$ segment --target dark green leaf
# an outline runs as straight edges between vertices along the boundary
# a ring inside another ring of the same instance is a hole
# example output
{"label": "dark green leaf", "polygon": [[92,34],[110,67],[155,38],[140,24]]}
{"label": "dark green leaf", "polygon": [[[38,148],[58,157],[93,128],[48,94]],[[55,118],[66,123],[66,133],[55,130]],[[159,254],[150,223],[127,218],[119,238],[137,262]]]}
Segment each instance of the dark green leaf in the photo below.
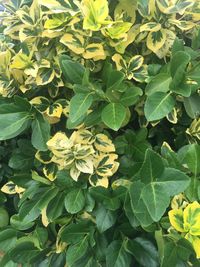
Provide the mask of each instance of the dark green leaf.
{"label": "dark green leaf", "polygon": [[145,115],[148,121],[153,121],[162,119],[164,117],[170,113],[173,108],[175,104],[175,100],[174,99],[169,92],[168,94],[167,94],[163,92],[156,92],[147,97],[144,108]]}
{"label": "dark green leaf", "polygon": [[122,105],[119,103],[109,103],[103,110],[101,116],[103,122],[110,128],[116,131],[121,127],[124,120],[126,116],[126,108]]}
{"label": "dark green leaf", "polygon": [[48,122],[44,118],[42,114],[38,112],[37,111],[35,118],[32,123],[32,134],[31,139],[33,146],[37,149],[42,151],[46,151],[47,150],[47,146],[46,144],[47,142],[50,138],[50,126]]}
{"label": "dark green leaf", "polygon": [[87,112],[91,105],[93,101],[93,98],[92,93],[82,94],[84,93],[80,93],[78,94],[77,94],[73,97],[72,98],[70,102],[70,108],[69,117],[72,123],[76,121],[80,118]]}
{"label": "dark green leaf", "polygon": [[68,193],[67,194],[64,201],[66,210],[70,213],[73,214],[77,213],[82,210],[85,205],[85,197],[83,192],[82,189],[74,189]]}

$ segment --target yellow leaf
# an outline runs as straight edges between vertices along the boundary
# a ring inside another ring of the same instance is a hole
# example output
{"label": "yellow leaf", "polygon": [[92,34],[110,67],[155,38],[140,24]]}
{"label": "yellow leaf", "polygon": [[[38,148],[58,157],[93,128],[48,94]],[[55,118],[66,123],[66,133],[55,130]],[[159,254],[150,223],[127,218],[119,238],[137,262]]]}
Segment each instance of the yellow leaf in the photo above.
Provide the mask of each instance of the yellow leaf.
{"label": "yellow leaf", "polygon": [[184,215],[184,227],[185,231],[188,231],[191,235],[195,235],[196,236],[200,235],[200,204],[196,201],[194,201],[194,202],[188,205],[184,210],[183,217]]}
{"label": "yellow leaf", "polygon": [[16,190],[15,185],[13,182],[7,182],[1,189],[2,192],[8,194],[16,194]]}
{"label": "yellow leaf", "polygon": [[39,161],[44,164],[47,164],[51,162],[52,156],[50,151],[37,151],[35,155],[35,158]]}
{"label": "yellow leaf", "polygon": [[105,154],[101,153],[102,154],[98,155],[94,162],[95,170],[97,175],[102,176],[112,176],[118,167],[118,163],[117,166],[115,161],[118,157],[119,156],[113,153],[109,154]]}
{"label": "yellow leaf", "polygon": [[135,21],[137,5],[137,0],[119,0],[114,12],[115,20],[122,18],[123,21],[134,23]]}
{"label": "yellow leaf", "polygon": [[73,152],[76,159],[83,159],[89,156],[90,155],[94,154],[95,151],[94,150],[92,145],[87,145],[75,144],[73,148]]}
{"label": "yellow leaf", "polygon": [[96,149],[102,152],[106,153],[110,152],[114,152],[115,151],[115,147],[111,140],[104,134],[98,134],[97,133],[96,138],[94,145]]}
{"label": "yellow leaf", "polygon": [[68,33],[64,35],[63,36],[60,41],[62,43],[65,45],[71,50],[75,53],[78,54],[82,54],[85,50],[83,46],[84,46],[84,40],[83,36],[82,36],[79,34],[73,35],[69,33]]}
{"label": "yellow leaf", "polygon": [[131,27],[129,31],[127,32],[127,36],[126,40],[122,40],[122,42],[120,39],[120,43],[115,46],[115,50],[119,53],[124,54],[126,48],[129,44],[133,43],[136,37],[139,32],[139,28],[138,25],[134,25],[136,26]]}
{"label": "yellow leaf", "polygon": [[89,130],[83,129],[81,129],[77,131],[74,131],[70,138],[71,141],[72,139],[74,143],[79,144],[77,143],[82,144],[86,144],[84,145],[89,144],[89,145],[92,144],[95,140],[95,136],[93,136],[93,135]]}
{"label": "yellow leaf", "polygon": [[46,228],[50,222],[49,222],[46,212],[47,208],[46,207],[41,210],[41,215],[42,223]]}
{"label": "yellow leaf", "polygon": [[109,184],[109,182],[108,177],[104,177],[102,178],[97,180],[96,186],[101,186],[107,188],[108,188]]}
{"label": "yellow leaf", "polygon": [[109,11],[108,6],[108,1],[106,0],[83,0],[81,4],[82,4],[82,9],[84,17],[83,24],[83,29],[88,29],[94,31],[98,31],[101,27],[101,25],[106,23],[106,21],[105,21],[108,16]]}
{"label": "yellow leaf", "polygon": [[166,40],[166,33],[165,31],[161,29],[162,30],[160,30],[156,32],[151,32],[148,34],[147,41],[147,47],[152,51],[155,53],[163,46]]}
{"label": "yellow leaf", "polygon": [[19,52],[19,53],[15,55],[11,64],[10,67],[14,69],[24,69],[29,67],[33,64],[32,63],[28,56],[24,54],[21,52]]}
{"label": "yellow leaf", "polygon": [[153,22],[149,22],[145,24],[143,24],[140,28],[140,32],[146,31],[155,32],[160,30],[161,28],[161,24],[159,23]]}
{"label": "yellow leaf", "polygon": [[10,62],[11,58],[11,54],[9,50],[5,50],[7,51],[0,52],[0,73],[4,74],[5,76],[5,73],[8,78],[10,77],[10,73],[9,73],[8,69]]}
{"label": "yellow leaf", "polygon": [[[66,8],[63,6],[62,6],[60,2],[56,0],[38,0],[38,3],[43,6],[48,7],[46,8],[52,9],[58,12],[64,11]],[[64,3],[69,5],[69,1],[68,0],[64,0]]]}
{"label": "yellow leaf", "polygon": [[118,188],[120,186],[128,188],[131,186],[131,181],[130,180],[122,179],[119,179],[115,180],[112,184],[112,189],[114,190]]}
{"label": "yellow leaf", "polygon": [[55,117],[60,118],[62,113],[62,105],[58,103],[54,103],[53,105],[49,106],[45,112],[47,116],[48,115],[50,117]]}
{"label": "yellow leaf", "polygon": [[199,258],[200,258],[200,238],[195,236],[193,236],[189,234],[188,234],[184,237],[190,242],[191,242],[192,245],[196,253],[196,257]]}
{"label": "yellow leaf", "polygon": [[183,31],[186,31],[191,29],[197,25],[195,23],[191,21],[178,20],[172,19],[167,20],[170,22],[168,23],[170,23],[177,26],[177,27]]}
{"label": "yellow leaf", "polygon": [[20,196],[25,190],[25,188],[21,187],[16,185],[15,188],[16,194],[17,192]]}
{"label": "yellow leaf", "polygon": [[156,51],[156,55],[160,58],[162,58],[168,55],[169,51],[173,44],[176,37],[175,33],[167,29],[163,29],[164,32],[165,30],[166,35],[166,39],[164,44],[160,49]]}
{"label": "yellow leaf", "polygon": [[125,68],[126,69],[127,67],[126,62],[121,55],[117,54],[115,54],[112,56],[112,60],[115,62],[117,70],[121,70]]}
{"label": "yellow leaf", "polygon": [[36,97],[29,101],[31,103],[29,104],[36,105],[41,105],[45,106],[45,111],[46,109],[46,108],[49,104],[49,100],[45,97],[41,96],[37,96],[39,97]]}
{"label": "yellow leaf", "polygon": [[59,37],[63,35],[62,29],[54,30],[56,29],[52,30],[48,29],[50,30],[46,30],[42,32],[42,36],[43,38],[47,37],[45,38],[51,38],[49,39]]}
{"label": "yellow leaf", "polygon": [[40,68],[37,75],[36,80],[36,84],[39,85],[45,85],[49,83],[54,79],[55,75],[55,71],[53,69],[49,68]]}
{"label": "yellow leaf", "polygon": [[134,71],[138,69],[143,65],[144,59],[141,55],[138,55],[134,56],[129,60],[128,65],[128,70],[132,72],[133,71]]}
{"label": "yellow leaf", "polygon": [[73,180],[77,181],[79,176],[80,176],[80,171],[77,169],[75,165],[74,164],[70,170],[70,176],[71,176]]}
{"label": "yellow leaf", "polygon": [[38,3],[38,0],[33,0],[33,1],[30,7],[30,16],[32,19],[34,24],[36,24],[41,18],[41,9]]}
{"label": "yellow leaf", "polygon": [[43,172],[46,177],[47,178],[51,181],[54,181],[56,179],[56,175],[57,171],[58,170],[56,165],[53,163],[49,163],[51,164],[45,165],[44,169],[43,167]]}
{"label": "yellow leaf", "polygon": [[168,212],[169,219],[171,224],[177,231],[182,232],[186,232],[184,228],[183,214],[183,210],[181,209],[173,209]]}
{"label": "yellow leaf", "polygon": [[102,32],[107,36],[108,36],[112,39],[119,39],[124,38],[126,41],[127,35],[126,33],[130,30],[130,29],[132,25],[132,23],[126,22],[119,22],[115,23],[110,27],[105,28]]}
{"label": "yellow leaf", "polygon": [[92,174],[94,169],[93,166],[93,164],[92,157],[85,157],[87,158],[80,159],[76,159],[75,161],[75,165],[78,170],[83,173],[85,173]]}
{"label": "yellow leaf", "polygon": [[58,150],[70,149],[71,148],[73,144],[65,134],[61,132],[57,132],[47,143],[48,148],[51,150],[53,149]]}
{"label": "yellow leaf", "polygon": [[95,43],[93,44],[89,44],[86,48],[84,54],[83,52],[83,56],[85,59],[89,59],[93,58],[95,60],[100,60],[100,59],[102,60],[106,58],[106,54],[104,50],[103,46],[104,45]]}

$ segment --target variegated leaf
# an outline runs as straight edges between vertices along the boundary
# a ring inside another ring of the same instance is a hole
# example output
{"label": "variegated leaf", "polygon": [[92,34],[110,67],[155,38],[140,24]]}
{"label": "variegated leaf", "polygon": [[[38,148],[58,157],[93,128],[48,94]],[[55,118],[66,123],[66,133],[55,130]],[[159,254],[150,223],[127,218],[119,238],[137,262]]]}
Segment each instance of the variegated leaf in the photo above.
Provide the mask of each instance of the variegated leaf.
{"label": "variegated leaf", "polygon": [[49,68],[40,68],[38,72],[38,74],[36,78],[36,84],[39,85],[45,85],[51,83],[55,76],[55,71],[53,69]]}
{"label": "variegated leaf", "polygon": [[101,25],[106,23],[106,21],[105,21],[108,16],[109,9],[108,8],[108,1],[106,0],[83,0],[82,3],[82,9],[84,17],[83,24],[83,29],[88,29],[94,31],[98,31],[101,27]]}
{"label": "variegated leaf", "polygon": [[200,235],[200,204],[196,201],[187,206],[184,210],[183,216],[184,220],[184,227],[185,231],[189,232],[192,235],[196,236]]}
{"label": "variegated leaf", "polygon": [[96,138],[94,145],[95,147],[98,151],[106,153],[113,152],[115,151],[115,147],[111,140],[104,134],[98,134],[97,133]]}
{"label": "variegated leaf", "polygon": [[147,47],[152,51],[155,53],[163,46],[166,40],[166,33],[165,31],[161,29],[161,30],[155,32],[151,32],[148,34],[147,41]]}
{"label": "variegated leaf", "polygon": [[146,31],[155,32],[160,30],[161,28],[161,24],[159,23],[153,22],[149,22],[145,24],[144,23],[141,27],[140,25],[140,32]]}
{"label": "variegated leaf", "polygon": [[76,159],[75,161],[75,165],[76,167],[80,172],[85,173],[92,174],[94,170],[93,166],[93,162],[92,157],[87,157],[80,159]]}
{"label": "variegated leaf", "polygon": [[181,209],[172,209],[174,210],[170,210],[168,214],[169,215],[169,219],[171,224],[177,231],[182,232],[186,232],[184,228],[183,214],[183,210]]}
{"label": "variegated leaf", "polygon": [[93,44],[89,44],[85,49],[85,53],[84,51],[83,56],[86,59],[92,59],[92,57],[95,61],[99,60],[102,60],[106,58],[106,54],[105,52],[102,44],[95,43],[91,43]]}
{"label": "variegated leaf", "polygon": [[82,35],[78,34],[74,35],[69,33],[66,33],[60,40],[60,42],[67,46],[70,50],[77,54],[81,54],[85,51],[84,46],[84,39]]}

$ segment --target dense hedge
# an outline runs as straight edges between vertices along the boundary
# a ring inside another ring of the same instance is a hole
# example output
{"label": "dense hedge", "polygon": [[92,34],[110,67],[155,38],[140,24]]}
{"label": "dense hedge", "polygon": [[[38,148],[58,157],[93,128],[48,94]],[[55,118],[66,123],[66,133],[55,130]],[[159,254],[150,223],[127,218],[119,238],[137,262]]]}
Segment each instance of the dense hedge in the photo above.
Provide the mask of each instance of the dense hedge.
{"label": "dense hedge", "polygon": [[196,0],[51,0],[10,0],[1,2],[5,9],[0,14],[0,166],[0,248],[1,266],[16,267],[20,264],[24,267],[130,267],[181,267],[200,266],[200,149],[200,1]]}

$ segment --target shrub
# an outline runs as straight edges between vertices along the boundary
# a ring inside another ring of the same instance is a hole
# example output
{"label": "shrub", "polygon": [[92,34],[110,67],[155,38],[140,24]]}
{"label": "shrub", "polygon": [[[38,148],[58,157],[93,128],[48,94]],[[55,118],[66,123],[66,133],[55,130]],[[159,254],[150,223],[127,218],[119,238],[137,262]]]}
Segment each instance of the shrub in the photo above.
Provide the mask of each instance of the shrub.
{"label": "shrub", "polygon": [[188,0],[158,1],[130,0],[9,0],[2,4],[6,8],[1,12],[0,39],[0,156],[1,160],[0,171],[1,190],[0,195],[0,238],[1,266],[23,266],[120,267],[138,266],[151,267],[159,266],[164,267],[199,266],[200,250],[200,117],[200,64],[199,60],[200,42],[200,1]]}

